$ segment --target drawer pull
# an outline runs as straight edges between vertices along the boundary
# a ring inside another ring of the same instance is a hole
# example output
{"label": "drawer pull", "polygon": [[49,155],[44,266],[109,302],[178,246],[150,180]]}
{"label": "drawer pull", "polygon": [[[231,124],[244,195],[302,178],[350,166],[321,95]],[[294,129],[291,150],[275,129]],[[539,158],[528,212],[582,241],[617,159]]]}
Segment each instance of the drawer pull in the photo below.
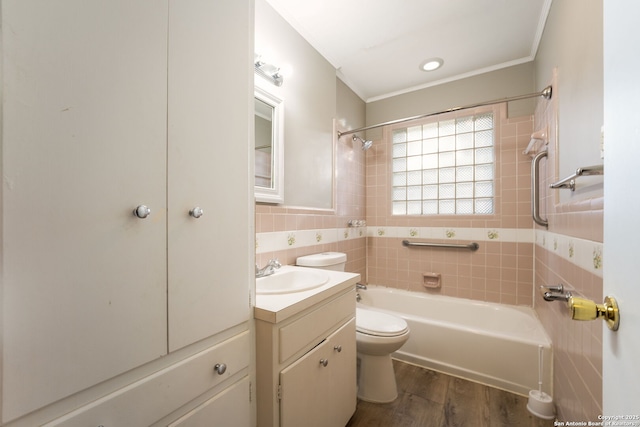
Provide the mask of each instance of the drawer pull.
{"label": "drawer pull", "polygon": [[328,359],[320,359],[320,362],[318,363],[324,367],[326,367],[328,364]]}
{"label": "drawer pull", "polygon": [[224,374],[225,373],[227,368],[226,364],[216,364],[214,367],[215,372],[220,375]]}
{"label": "drawer pull", "polygon": [[342,350],[342,346],[340,345],[336,345],[335,347],[334,345],[334,350],[338,352],[339,354]]}

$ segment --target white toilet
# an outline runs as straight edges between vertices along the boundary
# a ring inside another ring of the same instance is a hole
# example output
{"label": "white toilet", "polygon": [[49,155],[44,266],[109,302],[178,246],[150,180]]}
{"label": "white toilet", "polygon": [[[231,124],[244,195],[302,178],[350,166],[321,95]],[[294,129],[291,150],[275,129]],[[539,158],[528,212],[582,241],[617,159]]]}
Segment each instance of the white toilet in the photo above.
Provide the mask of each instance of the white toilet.
{"label": "white toilet", "polygon": [[[407,340],[409,336],[409,328],[405,320],[396,316],[367,308],[359,303],[356,309],[356,342],[359,367],[358,372],[358,398],[365,401],[380,403],[391,402],[397,398],[397,389],[391,354],[400,348]],[[337,252],[326,252],[297,258],[296,265],[301,266],[343,271],[346,261],[346,254]]]}
{"label": "white toilet", "polygon": [[356,309],[356,342],[359,365],[358,380],[358,398],[365,401],[381,403],[391,402],[398,397],[395,374],[392,363],[391,354],[400,348],[408,340],[410,332],[406,321],[400,317],[366,308],[359,305]]}

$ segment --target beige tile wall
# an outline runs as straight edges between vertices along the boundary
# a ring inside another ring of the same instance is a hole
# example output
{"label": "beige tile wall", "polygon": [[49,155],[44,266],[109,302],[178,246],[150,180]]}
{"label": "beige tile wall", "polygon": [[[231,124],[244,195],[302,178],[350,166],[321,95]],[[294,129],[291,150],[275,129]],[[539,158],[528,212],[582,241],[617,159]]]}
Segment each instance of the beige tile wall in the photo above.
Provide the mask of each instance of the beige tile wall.
{"label": "beige tile wall", "polygon": [[[548,231],[536,225],[536,233],[540,236],[535,247],[535,285],[551,285],[562,284],[575,295],[602,302],[603,292],[601,246],[603,239],[603,197],[596,197],[558,205],[558,191],[570,191],[548,189],[548,185],[563,177],[557,177],[556,157],[557,96],[549,102],[539,102],[535,114],[535,121],[537,129],[549,126],[548,158],[543,163],[543,182],[541,189],[543,210],[548,216]],[[603,321],[578,322],[570,320],[567,305],[559,301],[545,302],[540,293],[536,293],[534,304],[537,313],[553,342],[554,354],[554,396],[560,421],[597,420],[602,411],[602,339]],[[586,239],[582,249],[584,254],[574,253],[572,245],[558,248],[554,242],[544,241],[550,232],[555,236],[564,236],[565,240]],[[581,255],[587,260],[579,266],[571,260]]]}
{"label": "beige tile wall", "polygon": [[[374,235],[368,239],[367,248],[368,283],[417,291],[435,292],[445,295],[512,304],[533,305],[533,246],[532,242],[500,241],[500,236],[493,241],[480,242],[480,249],[475,252],[448,249],[404,248],[401,244],[401,239]],[[391,191],[389,166],[390,162],[391,144],[387,137],[389,130],[385,130],[382,137],[367,154],[366,172],[367,188],[367,227],[446,227],[457,231],[493,229],[532,229],[530,210],[530,159],[521,153],[529,142],[533,127],[533,117],[506,118],[506,105],[494,106],[496,121],[496,151],[495,214],[486,216],[392,216],[390,202]],[[440,289],[430,290],[422,286],[424,272],[440,273],[442,278]],[[456,115],[470,115],[474,110],[466,110]],[[449,243],[458,243],[455,239]]]}
{"label": "beige tile wall", "polygon": [[[553,343],[554,359],[554,397],[558,410],[558,418],[565,421],[574,420],[597,420],[598,415],[602,414],[602,343],[603,321],[578,322],[570,320],[566,304],[560,301],[548,302],[544,301],[541,296],[536,296],[536,311]],[[536,246],[536,283],[563,284],[581,296],[602,302],[602,278],[576,266],[548,250]]]}

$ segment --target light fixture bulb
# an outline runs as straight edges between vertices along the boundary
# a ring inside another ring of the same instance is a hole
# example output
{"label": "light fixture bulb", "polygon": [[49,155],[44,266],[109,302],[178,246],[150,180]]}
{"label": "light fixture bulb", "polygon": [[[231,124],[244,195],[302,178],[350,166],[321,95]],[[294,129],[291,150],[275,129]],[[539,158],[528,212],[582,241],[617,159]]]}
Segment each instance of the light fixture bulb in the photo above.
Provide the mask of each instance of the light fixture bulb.
{"label": "light fixture bulb", "polygon": [[432,58],[422,62],[420,65],[420,69],[424,71],[433,71],[441,67],[442,66],[444,61],[440,58]]}

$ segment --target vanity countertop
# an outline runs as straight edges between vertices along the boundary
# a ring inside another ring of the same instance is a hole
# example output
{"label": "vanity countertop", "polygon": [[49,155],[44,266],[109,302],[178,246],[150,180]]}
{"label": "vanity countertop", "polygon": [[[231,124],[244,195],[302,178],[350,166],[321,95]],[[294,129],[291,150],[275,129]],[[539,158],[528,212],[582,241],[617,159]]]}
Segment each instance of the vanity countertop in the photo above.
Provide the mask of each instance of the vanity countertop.
{"label": "vanity countertop", "polygon": [[254,318],[272,323],[278,323],[306,309],[346,290],[352,288],[359,282],[361,277],[359,274],[328,270],[321,270],[329,275],[329,281],[325,284],[319,287],[305,291],[282,294],[256,294],[256,304],[254,308]]}

